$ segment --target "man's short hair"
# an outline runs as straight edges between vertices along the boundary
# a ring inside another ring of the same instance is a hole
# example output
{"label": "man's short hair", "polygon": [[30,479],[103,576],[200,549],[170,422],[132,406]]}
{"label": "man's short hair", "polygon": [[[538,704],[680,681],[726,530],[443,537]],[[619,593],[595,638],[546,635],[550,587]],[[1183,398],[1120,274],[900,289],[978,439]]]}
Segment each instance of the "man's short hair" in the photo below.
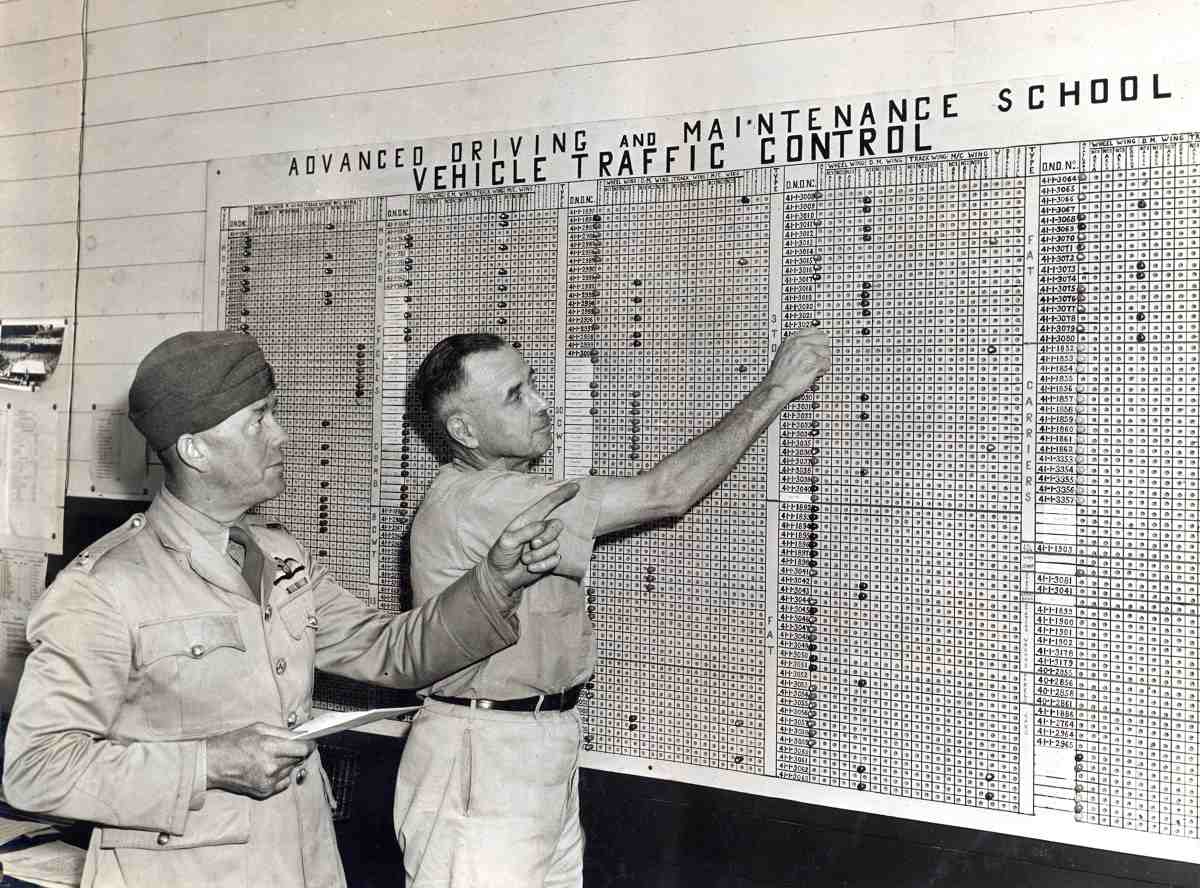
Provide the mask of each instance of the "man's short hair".
{"label": "man's short hair", "polygon": [[448,336],[435,345],[421,362],[411,385],[411,392],[424,415],[438,427],[442,427],[440,411],[446,398],[460,387],[465,381],[464,363],[466,358],[475,353],[493,351],[504,348],[507,344],[503,337],[490,333],[467,333]]}

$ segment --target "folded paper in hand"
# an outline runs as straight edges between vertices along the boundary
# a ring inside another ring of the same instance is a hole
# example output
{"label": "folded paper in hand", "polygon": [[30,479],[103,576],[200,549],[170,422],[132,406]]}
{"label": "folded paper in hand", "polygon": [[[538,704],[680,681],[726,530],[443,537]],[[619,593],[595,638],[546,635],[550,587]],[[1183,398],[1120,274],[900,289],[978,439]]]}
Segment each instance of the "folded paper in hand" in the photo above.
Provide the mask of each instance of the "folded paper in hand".
{"label": "folded paper in hand", "polygon": [[415,712],[422,707],[416,706],[403,707],[381,708],[362,711],[340,712],[326,712],[308,721],[294,729],[293,735],[300,739],[315,739],[383,719]]}

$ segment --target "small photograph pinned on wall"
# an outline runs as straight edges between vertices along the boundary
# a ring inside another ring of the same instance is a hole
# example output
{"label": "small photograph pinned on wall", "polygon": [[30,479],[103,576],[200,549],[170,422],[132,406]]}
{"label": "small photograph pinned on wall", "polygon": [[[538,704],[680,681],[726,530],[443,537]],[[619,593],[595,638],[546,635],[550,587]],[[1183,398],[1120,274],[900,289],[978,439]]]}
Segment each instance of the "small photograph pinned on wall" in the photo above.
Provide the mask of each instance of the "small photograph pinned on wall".
{"label": "small photograph pinned on wall", "polygon": [[61,319],[43,320],[22,319],[17,322],[0,322],[0,387],[31,391],[35,391],[47,381],[56,370],[61,356],[67,322]]}

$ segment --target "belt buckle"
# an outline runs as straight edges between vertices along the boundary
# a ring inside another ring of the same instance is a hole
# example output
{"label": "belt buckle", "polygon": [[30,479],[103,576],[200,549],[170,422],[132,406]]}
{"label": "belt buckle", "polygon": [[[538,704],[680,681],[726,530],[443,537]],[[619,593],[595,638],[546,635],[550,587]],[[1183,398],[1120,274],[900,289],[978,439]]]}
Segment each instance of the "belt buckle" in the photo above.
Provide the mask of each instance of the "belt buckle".
{"label": "belt buckle", "polygon": [[477,708],[487,710],[491,710],[493,707],[493,702],[489,699],[472,699],[472,708]]}

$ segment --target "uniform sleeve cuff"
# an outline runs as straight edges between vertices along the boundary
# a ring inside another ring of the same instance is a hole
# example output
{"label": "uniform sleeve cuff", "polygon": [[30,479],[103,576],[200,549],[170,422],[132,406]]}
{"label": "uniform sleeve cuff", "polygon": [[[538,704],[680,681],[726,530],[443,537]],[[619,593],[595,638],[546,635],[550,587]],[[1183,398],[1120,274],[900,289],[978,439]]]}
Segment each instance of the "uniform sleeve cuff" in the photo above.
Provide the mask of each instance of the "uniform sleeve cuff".
{"label": "uniform sleeve cuff", "polygon": [[[174,742],[162,745],[171,748],[171,753],[174,758],[176,784],[168,814],[166,831],[172,835],[182,835],[185,831],[190,811],[197,809],[204,803],[202,794],[197,805],[197,782],[201,775],[200,764],[203,755],[205,778],[207,769],[204,740]],[[206,779],[202,785],[206,788]]]}
{"label": "uniform sleeve cuff", "polygon": [[519,637],[519,623],[515,611],[516,601],[501,581],[493,575],[485,560],[463,575],[438,597],[445,627],[454,627],[452,632],[461,649],[478,659],[517,641]]}
{"label": "uniform sleeve cuff", "polygon": [[189,801],[188,810],[199,810],[204,806],[205,796],[207,789],[207,745],[206,740],[200,740],[197,744],[194,773],[191,796]]}

